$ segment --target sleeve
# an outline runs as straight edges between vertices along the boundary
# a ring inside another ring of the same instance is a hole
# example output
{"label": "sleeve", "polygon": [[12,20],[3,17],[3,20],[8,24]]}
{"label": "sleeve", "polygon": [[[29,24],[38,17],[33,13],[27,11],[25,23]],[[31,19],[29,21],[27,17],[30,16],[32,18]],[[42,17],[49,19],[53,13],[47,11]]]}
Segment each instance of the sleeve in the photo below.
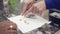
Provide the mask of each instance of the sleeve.
{"label": "sleeve", "polygon": [[45,0],[46,8],[49,9],[60,9],[60,0]]}

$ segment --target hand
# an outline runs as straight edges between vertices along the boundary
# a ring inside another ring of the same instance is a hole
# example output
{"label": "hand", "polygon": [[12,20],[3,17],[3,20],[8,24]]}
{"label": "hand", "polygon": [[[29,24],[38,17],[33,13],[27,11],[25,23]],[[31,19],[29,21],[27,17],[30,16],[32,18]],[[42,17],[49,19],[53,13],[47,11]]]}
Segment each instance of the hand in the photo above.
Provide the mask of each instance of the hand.
{"label": "hand", "polygon": [[[3,22],[0,22],[0,34],[10,34],[10,32],[14,32],[15,33],[15,32],[17,33],[17,25],[14,23],[10,21],[3,21]],[[11,27],[12,26],[12,27]],[[12,29],[11,29],[12,28]]]}
{"label": "hand", "polygon": [[34,2],[35,4],[35,0],[23,0],[23,13],[22,11],[23,14],[22,15],[31,7]]}
{"label": "hand", "polygon": [[46,9],[44,1],[40,1],[40,2],[33,4],[31,8],[27,11],[24,13],[22,14],[25,16],[30,12],[31,12],[35,14],[41,15],[42,12]]}

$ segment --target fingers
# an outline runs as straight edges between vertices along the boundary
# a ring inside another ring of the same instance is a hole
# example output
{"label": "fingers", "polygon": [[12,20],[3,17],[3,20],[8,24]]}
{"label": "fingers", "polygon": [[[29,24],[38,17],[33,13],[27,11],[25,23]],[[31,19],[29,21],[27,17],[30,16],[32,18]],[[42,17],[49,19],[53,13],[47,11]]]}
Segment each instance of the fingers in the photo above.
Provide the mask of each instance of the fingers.
{"label": "fingers", "polygon": [[25,12],[29,10],[27,9],[30,9],[31,8],[33,3],[27,3],[23,5],[23,10],[22,14],[23,16]]}
{"label": "fingers", "polygon": [[26,7],[29,5],[24,3],[23,6],[23,10],[22,15],[24,15],[24,14],[28,8]]}
{"label": "fingers", "polygon": [[29,10],[24,13],[24,15],[25,17],[28,13],[32,12],[34,14],[40,15],[42,12],[43,11],[38,8],[34,6],[32,6]]}
{"label": "fingers", "polygon": [[[33,4],[33,1],[32,4],[29,0],[28,4],[24,5],[23,9],[24,7],[22,15],[24,15],[24,16],[28,14],[30,12],[35,13],[33,14],[41,15],[43,10],[45,10],[45,7],[43,2],[40,2]],[[29,4],[29,2],[30,2],[30,3]],[[32,7],[32,8],[31,9],[31,7]]]}
{"label": "fingers", "polygon": [[24,17],[25,16],[29,13],[32,12],[33,8],[32,6],[29,10],[24,13]]}
{"label": "fingers", "polygon": [[23,11],[21,15],[24,15],[25,12],[28,11],[35,2],[35,0],[24,0],[23,3]]}
{"label": "fingers", "polygon": [[35,6],[34,5],[32,13],[39,15],[41,14],[41,10],[38,9],[40,8],[38,8]]}
{"label": "fingers", "polygon": [[25,6],[23,11],[22,15],[25,16],[30,12],[32,12],[34,14],[41,15],[42,13],[42,9],[37,6],[33,5],[35,4],[31,5],[31,3],[29,6],[29,4]]}

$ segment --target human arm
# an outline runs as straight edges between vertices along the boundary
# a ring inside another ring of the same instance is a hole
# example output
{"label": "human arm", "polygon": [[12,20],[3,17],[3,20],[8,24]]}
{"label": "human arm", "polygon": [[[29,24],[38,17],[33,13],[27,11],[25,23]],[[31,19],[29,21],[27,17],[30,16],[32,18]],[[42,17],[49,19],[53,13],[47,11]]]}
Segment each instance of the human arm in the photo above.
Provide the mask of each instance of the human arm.
{"label": "human arm", "polygon": [[23,14],[24,15],[26,15],[30,12],[37,14],[35,13],[40,14],[45,10],[48,9],[60,9],[60,3],[59,5],[60,1],[60,0],[43,0],[39,2],[34,4],[33,5],[30,9]]}

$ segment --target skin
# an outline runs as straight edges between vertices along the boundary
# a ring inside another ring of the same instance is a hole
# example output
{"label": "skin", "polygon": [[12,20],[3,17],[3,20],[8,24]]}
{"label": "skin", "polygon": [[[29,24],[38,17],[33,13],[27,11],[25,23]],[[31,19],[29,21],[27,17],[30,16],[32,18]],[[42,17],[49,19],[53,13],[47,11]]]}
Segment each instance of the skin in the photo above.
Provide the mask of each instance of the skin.
{"label": "skin", "polygon": [[[4,22],[0,22],[0,34],[12,34],[9,32],[16,32],[17,34],[17,25],[14,23],[10,21],[2,21]],[[27,34],[36,34],[36,32],[32,31],[29,33]],[[11,31],[10,27],[12,24],[13,28],[12,26],[13,29]],[[19,33],[19,34],[23,34],[20,30]]]}
{"label": "skin", "polygon": [[[41,15],[44,10],[46,10],[46,6],[45,6],[45,3],[44,0],[41,1],[40,2],[34,3],[32,4],[32,6],[29,7],[28,10],[26,10],[27,9],[27,6],[25,5],[26,6],[25,9],[23,9],[23,12],[22,13],[23,16],[26,16],[28,13],[32,12],[33,13],[38,15]],[[23,7],[24,8],[24,7]],[[26,11],[25,10],[26,10]]]}
{"label": "skin", "polygon": [[[16,24],[10,21],[2,21],[4,22],[0,22],[0,34],[9,34],[11,32],[17,32],[17,28]],[[10,27],[12,24],[13,28],[12,26],[13,29],[11,31]]]}
{"label": "skin", "polygon": [[35,2],[35,0],[23,0],[23,10],[22,15],[24,15],[26,11],[30,9],[30,8]]}

